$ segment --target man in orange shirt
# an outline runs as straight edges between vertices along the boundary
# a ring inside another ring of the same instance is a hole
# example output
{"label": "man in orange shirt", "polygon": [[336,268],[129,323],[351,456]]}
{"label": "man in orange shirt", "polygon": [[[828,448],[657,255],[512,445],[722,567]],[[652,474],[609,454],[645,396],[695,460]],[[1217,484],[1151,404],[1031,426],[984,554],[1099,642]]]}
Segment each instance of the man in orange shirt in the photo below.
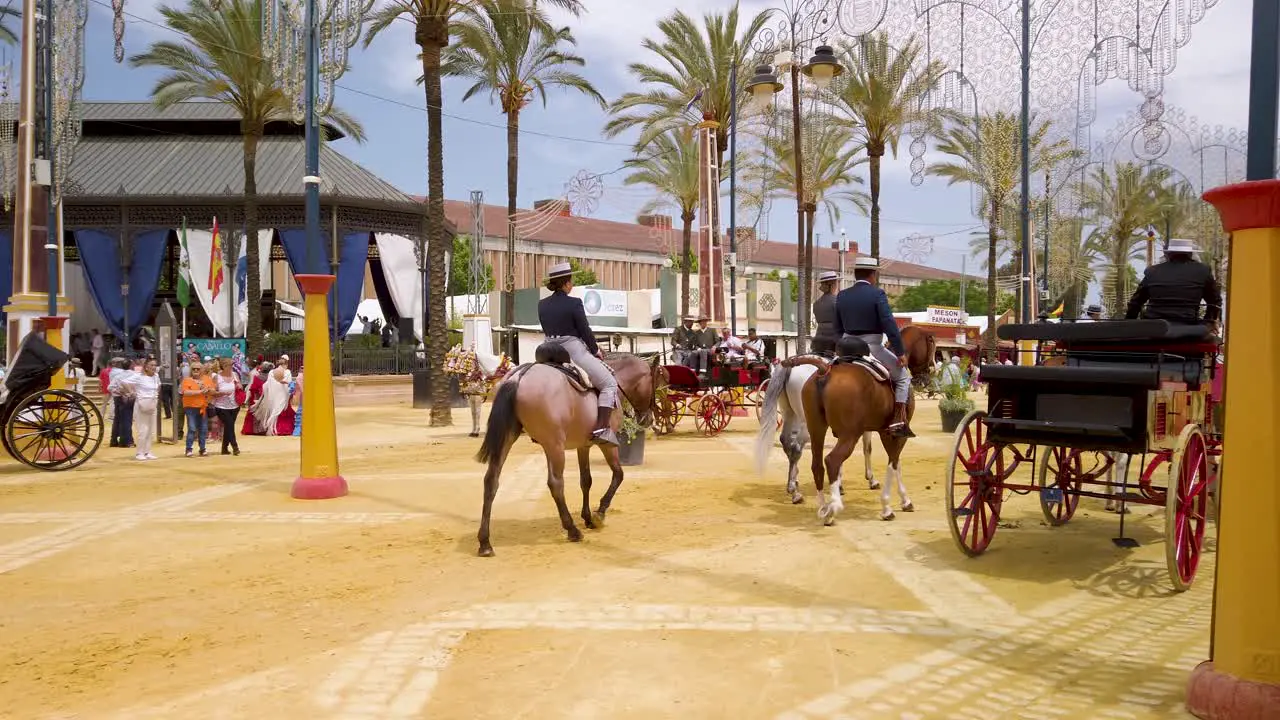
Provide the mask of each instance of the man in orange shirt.
{"label": "man in orange shirt", "polygon": [[208,432],[206,410],[210,399],[216,392],[216,387],[212,379],[204,375],[201,363],[191,363],[189,376],[182,381],[181,390],[186,426],[186,457],[193,456],[193,443],[198,439],[200,457],[206,456],[206,443]]}

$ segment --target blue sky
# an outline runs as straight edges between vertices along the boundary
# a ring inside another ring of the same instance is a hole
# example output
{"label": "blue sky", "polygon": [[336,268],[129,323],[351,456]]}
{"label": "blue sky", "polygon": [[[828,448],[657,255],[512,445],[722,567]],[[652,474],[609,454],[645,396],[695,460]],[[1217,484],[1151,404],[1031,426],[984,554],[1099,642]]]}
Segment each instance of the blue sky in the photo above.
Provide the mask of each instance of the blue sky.
{"label": "blue sky", "polygon": [[[420,72],[409,23],[396,23],[367,50],[353,49],[351,69],[341,81],[336,101],[362,121],[370,140],[363,146],[340,140],[338,149],[409,194],[426,192],[426,124],[422,89],[413,82]],[[1177,70],[1166,80],[1164,101],[1207,125],[1244,128],[1247,111],[1250,0],[1217,0],[1180,50]],[[561,197],[565,183],[578,171],[608,172],[632,155],[626,137],[609,141],[601,135],[605,114],[581,95],[554,91],[546,108],[533,104],[522,116],[520,204],[528,208],[537,199]],[[928,177],[920,188],[911,185],[905,142],[898,159],[886,161],[882,191],[884,254],[895,255],[898,240],[916,232],[934,237],[934,251],[925,263],[959,270],[972,227],[971,192]],[[586,0],[588,14],[570,22],[579,40],[579,53],[588,60],[584,72],[610,100],[635,87],[625,65],[647,57],[639,43],[654,33],[655,21],[679,7],[692,14],[729,7],[723,0]],[[488,203],[505,204],[505,119],[485,96],[461,103],[462,83],[445,81],[445,186],[448,199],[467,199],[471,190],[483,190]],[[146,100],[157,74],[113,63],[110,2],[90,0],[84,96],[90,100]],[[155,40],[174,36],[157,25],[156,0],[126,0],[126,11],[143,19],[126,20],[125,53],[138,53]],[[596,217],[630,221],[650,196],[639,189],[622,187],[620,173],[608,176]],[[1121,81],[1111,80],[1099,90],[1097,130],[1108,128],[1139,102]],[[768,238],[794,243],[794,203],[775,201],[768,216]],[[866,247],[867,219],[847,212],[841,223],[850,237]],[[838,232],[821,219],[817,229],[824,241],[834,239]],[[744,14],[768,7],[760,2],[743,2]],[[1010,68],[1008,82],[1017,84],[1016,68]]]}

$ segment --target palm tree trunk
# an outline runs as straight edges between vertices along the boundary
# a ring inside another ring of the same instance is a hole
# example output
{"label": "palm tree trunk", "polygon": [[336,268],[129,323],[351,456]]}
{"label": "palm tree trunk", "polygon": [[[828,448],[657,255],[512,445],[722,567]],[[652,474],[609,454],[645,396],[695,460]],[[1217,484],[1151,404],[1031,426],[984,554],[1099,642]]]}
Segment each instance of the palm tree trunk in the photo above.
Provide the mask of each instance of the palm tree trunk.
{"label": "palm tree trunk", "polygon": [[[428,31],[430,42],[420,43],[427,109],[428,141],[428,190],[426,224],[427,240],[427,262],[429,283],[427,316],[429,325],[427,348],[431,388],[431,403],[430,426],[435,427],[452,425],[448,376],[444,372],[445,357],[447,350],[447,334],[445,273],[447,244],[444,233],[442,121],[441,52],[448,39],[447,31],[434,27],[437,32]],[[441,21],[431,21],[433,25]]]}
{"label": "palm tree trunk", "polygon": [[261,130],[256,128],[243,133],[244,212],[246,252],[247,276],[246,298],[247,308],[246,335],[246,356],[254,359],[261,350],[262,336],[260,259],[258,241],[258,201],[256,187],[256,154]]}
{"label": "palm tree trunk", "polygon": [[[504,317],[514,319],[515,248],[518,181],[519,134],[519,109],[509,110],[507,117],[507,205],[508,213],[506,275],[504,283]],[[513,357],[515,353],[515,334],[508,334],[508,345],[506,352]]]}
{"label": "palm tree trunk", "polygon": [[690,212],[684,212],[681,217],[683,225],[682,246],[680,261],[681,278],[680,283],[681,311],[680,322],[689,315],[690,278],[692,247],[692,226],[695,215]]}
{"label": "palm tree trunk", "polygon": [[995,324],[995,312],[997,297],[996,277],[997,269],[997,253],[998,231],[1000,219],[999,204],[993,201],[991,205],[991,212],[988,230],[988,255],[987,302],[988,306],[987,317],[987,329],[985,354],[987,362],[995,362],[997,358],[997,342]]}
{"label": "palm tree trunk", "polygon": [[878,260],[880,256],[880,208],[879,199],[880,195],[881,159],[883,152],[873,153],[869,151],[869,167],[871,207],[870,212],[870,255]]}

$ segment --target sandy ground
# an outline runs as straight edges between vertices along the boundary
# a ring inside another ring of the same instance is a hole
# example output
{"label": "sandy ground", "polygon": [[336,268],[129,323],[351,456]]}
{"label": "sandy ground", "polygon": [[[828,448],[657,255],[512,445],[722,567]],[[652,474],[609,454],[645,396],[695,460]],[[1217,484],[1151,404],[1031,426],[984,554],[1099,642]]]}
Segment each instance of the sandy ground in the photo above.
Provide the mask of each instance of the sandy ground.
{"label": "sandy ground", "polygon": [[[135,463],[130,452],[105,448],[79,471],[35,475],[10,462],[0,466],[0,713],[5,718],[1004,718],[1187,718],[1180,706],[1186,675],[1207,652],[1213,554],[1208,554],[1194,589],[1174,596],[1165,579],[1162,511],[1144,507],[1130,517],[1136,551],[1113,547],[1117,519],[1087,499],[1068,527],[1045,528],[1035,497],[1012,497],[992,550],[977,560],[960,555],[947,532],[941,480],[951,438],[940,434],[935,406],[923,402],[903,467],[916,511],[881,523],[878,496],[862,480],[860,454],[847,465],[847,507],[836,527],[821,528],[805,472],[806,503],[793,507],[783,494],[784,461],[776,449],[764,479],[752,470],[753,420],[738,419],[717,439],[682,433],[648,442],[645,465],[629,469],[605,528],[568,544],[546,490],[542,452],[523,439],[509,458],[493,520],[494,559],[475,558],[482,468],[470,459],[478,444],[463,427],[427,430],[426,413],[398,405],[339,408],[342,466],[353,492],[344,499],[307,503],[288,498],[299,452],[294,438],[246,438],[243,456],[184,459],[177,447],[162,447],[159,462]],[[580,499],[574,475],[566,485],[575,516]],[[596,459],[596,498],[609,471]]]}

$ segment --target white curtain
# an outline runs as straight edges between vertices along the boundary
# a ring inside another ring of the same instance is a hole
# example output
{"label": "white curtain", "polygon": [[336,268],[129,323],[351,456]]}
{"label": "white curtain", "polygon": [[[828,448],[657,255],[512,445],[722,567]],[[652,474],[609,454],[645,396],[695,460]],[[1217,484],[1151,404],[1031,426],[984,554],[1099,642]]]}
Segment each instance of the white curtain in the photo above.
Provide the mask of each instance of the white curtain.
{"label": "white curtain", "polygon": [[378,250],[384,275],[398,315],[413,319],[415,336],[423,337],[422,286],[422,276],[418,268],[418,263],[414,250],[414,241],[404,236],[381,233],[375,233]]}
{"label": "white curtain", "polygon": [[[216,334],[223,337],[238,337],[244,334],[247,318],[247,303],[237,303],[232,327],[231,297],[239,298],[235,280],[236,265],[224,266],[224,279],[216,299],[212,297],[209,274],[211,260],[212,230],[187,228],[187,241],[192,289],[213,326]],[[274,230],[262,228],[259,232],[260,287],[268,283],[270,245]],[[246,255],[246,245],[242,242],[240,246],[240,258]],[[220,228],[220,233],[226,233],[225,229]]]}

